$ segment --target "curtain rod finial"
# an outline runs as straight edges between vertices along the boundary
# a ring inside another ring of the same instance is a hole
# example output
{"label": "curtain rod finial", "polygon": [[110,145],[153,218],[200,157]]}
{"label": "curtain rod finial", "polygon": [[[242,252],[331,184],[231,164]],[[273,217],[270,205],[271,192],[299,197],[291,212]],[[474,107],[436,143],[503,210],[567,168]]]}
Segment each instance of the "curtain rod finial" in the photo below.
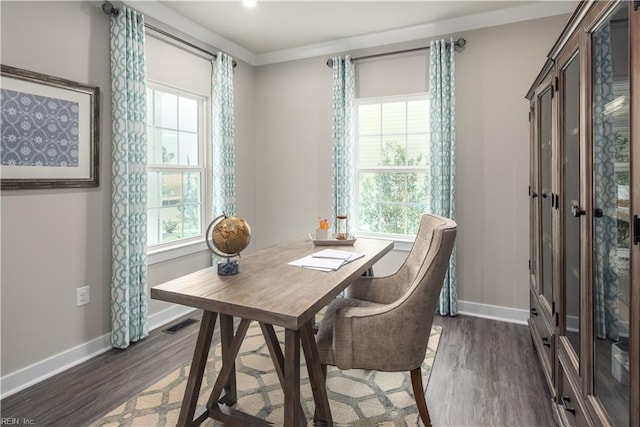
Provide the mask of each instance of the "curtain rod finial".
{"label": "curtain rod finial", "polygon": [[111,15],[111,14],[118,15],[119,12],[118,9],[113,6],[111,2],[107,1],[104,1],[101,6],[104,13]]}
{"label": "curtain rod finial", "polygon": [[463,49],[466,44],[466,39],[462,38],[459,38],[455,43],[456,46]]}
{"label": "curtain rod finial", "polygon": [[329,58],[326,63],[328,67],[332,68],[333,66],[333,59],[331,58]]}

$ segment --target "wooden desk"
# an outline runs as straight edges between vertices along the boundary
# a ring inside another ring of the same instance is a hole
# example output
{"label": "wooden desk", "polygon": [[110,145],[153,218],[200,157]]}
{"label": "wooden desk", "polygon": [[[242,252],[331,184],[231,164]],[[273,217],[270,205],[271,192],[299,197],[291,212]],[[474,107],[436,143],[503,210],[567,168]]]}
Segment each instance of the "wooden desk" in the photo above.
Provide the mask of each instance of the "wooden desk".
{"label": "wooden desk", "polygon": [[[290,266],[286,264],[323,248],[314,247],[311,241],[295,241],[269,247],[242,258],[240,262],[240,274],[233,276],[218,276],[216,265],[151,288],[151,298],[203,309],[203,315],[178,423],[179,426],[198,425],[210,417],[231,425],[268,424],[263,421],[230,408],[236,400],[234,363],[250,322],[254,320],[259,322],[285,395],[285,426],[306,425],[300,401],[300,343],[304,352],[318,417],[332,426],[332,421],[325,385],[312,328],[314,316],[352,282],[394,247],[392,242],[368,239],[358,239],[354,246],[344,246],[339,249],[365,253],[364,257],[343,266],[337,271],[328,273]],[[217,315],[220,314],[220,326],[223,364],[207,404],[207,410],[194,419],[196,406]],[[274,325],[285,327],[285,351],[284,355],[274,332]],[[233,316],[242,318],[234,336]]]}

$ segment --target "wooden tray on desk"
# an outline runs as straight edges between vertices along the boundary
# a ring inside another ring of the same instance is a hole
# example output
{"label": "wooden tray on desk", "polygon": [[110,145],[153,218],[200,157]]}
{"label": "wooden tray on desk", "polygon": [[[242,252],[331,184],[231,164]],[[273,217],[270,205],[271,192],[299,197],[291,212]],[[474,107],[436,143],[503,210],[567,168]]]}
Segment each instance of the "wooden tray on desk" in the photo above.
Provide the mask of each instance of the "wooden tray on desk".
{"label": "wooden tray on desk", "polygon": [[333,238],[334,239],[319,240],[315,239],[311,233],[310,236],[315,246],[353,246],[357,239],[353,235],[349,235],[349,238],[344,240],[340,240]]}

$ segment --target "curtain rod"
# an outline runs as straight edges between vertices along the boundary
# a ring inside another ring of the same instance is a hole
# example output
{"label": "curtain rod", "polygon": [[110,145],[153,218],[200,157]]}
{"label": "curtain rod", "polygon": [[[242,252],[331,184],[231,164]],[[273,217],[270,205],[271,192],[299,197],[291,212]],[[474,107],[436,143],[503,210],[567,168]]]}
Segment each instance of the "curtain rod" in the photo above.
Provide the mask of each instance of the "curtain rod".
{"label": "curtain rod", "polygon": [[[369,55],[360,57],[352,58],[352,61],[356,61],[369,59],[391,55],[400,54],[430,49],[430,46],[424,46],[420,47],[402,50]],[[466,40],[464,38],[460,38],[454,42],[454,46],[459,48],[463,48],[466,44]],[[328,67],[333,67],[333,59],[329,58],[326,63]]]}
{"label": "curtain rod", "polygon": [[[175,35],[145,22],[145,27],[171,39],[179,42],[189,47],[211,56],[216,59],[218,55],[196,45]],[[111,2],[107,1],[104,1],[101,6],[104,13],[111,15],[118,15],[119,10],[113,6]],[[231,65],[235,68],[237,64],[236,60],[234,59]]]}

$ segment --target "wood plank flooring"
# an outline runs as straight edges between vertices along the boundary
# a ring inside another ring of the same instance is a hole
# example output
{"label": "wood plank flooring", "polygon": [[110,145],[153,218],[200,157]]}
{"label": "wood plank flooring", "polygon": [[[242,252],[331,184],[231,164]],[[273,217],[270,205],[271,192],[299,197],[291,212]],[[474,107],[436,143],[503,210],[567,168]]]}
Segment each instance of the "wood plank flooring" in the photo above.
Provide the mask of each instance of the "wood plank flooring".
{"label": "wood plank flooring", "polygon": [[527,326],[465,316],[452,317],[436,317],[437,324],[443,326],[443,331],[426,395],[433,425],[441,426],[555,426],[551,408],[551,398],[544,381],[532,344]]}
{"label": "wood plank flooring", "polygon": [[[526,326],[466,316],[447,318],[436,316],[435,323],[444,328],[426,396],[433,424],[438,426],[554,426],[549,395],[545,387]],[[84,426],[106,413],[178,367],[190,361],[199,327],[197,322],[171,336],[156,329],[149,337],[125,350],[113,350],[22,391],[1,401],[2,417],[34,420],[32,426]],[[213,343],[219,343],[217,331]],[[193,313],[190,317],[200,319],[199,315]]]}

